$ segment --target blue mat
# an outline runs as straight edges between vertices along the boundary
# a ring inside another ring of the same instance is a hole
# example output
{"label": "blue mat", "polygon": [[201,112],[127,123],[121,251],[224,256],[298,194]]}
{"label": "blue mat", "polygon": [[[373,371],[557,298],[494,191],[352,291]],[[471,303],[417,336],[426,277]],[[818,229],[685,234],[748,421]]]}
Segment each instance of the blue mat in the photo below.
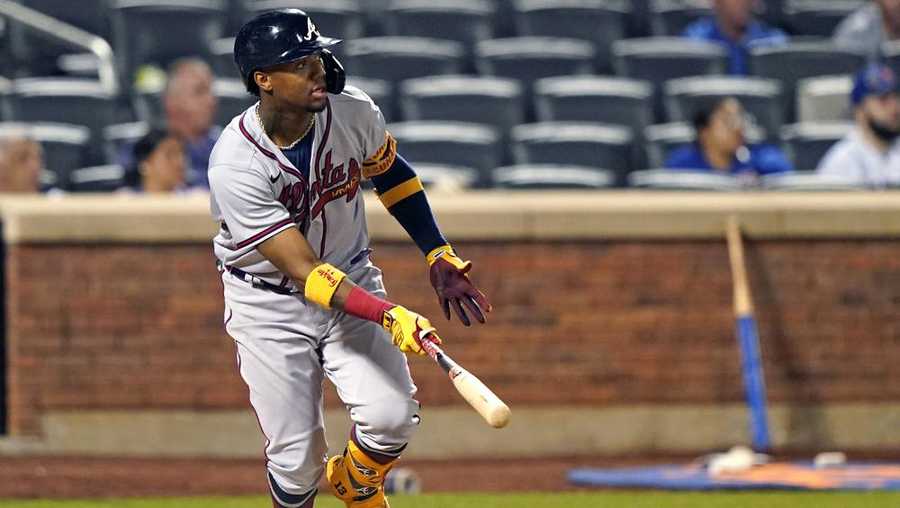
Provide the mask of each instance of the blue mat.
{"label": "blue mat", "polygon": [[900,490],[900,464],[862,464],[850,463],[840,466],[816,469],[811,463],[772,463],[753,467],[745,471],[711,476],[702,465],[673,465],[639,468],[603,469],[577,469],[569,471],[568,478],[571,483],[582,486],[662,489],[669,490],[741,490],[764,489],[793,490]]}

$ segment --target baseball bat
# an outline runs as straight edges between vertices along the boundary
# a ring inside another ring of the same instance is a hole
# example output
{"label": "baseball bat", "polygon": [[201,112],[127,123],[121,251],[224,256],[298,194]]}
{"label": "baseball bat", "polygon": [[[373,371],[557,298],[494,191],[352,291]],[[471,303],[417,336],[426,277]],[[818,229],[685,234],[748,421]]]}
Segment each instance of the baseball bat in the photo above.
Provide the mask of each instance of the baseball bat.
{"label": "baseball bat", "polygon": [[448,375],[454,386],[459,393],[481,416],[489,425],[495,428],[501,428],[507,425],[511,415],[509,407],[480,380],[457,363],[436,344],[427,337],[419,341],[429,357],[437,363]]}
{"label": "baseball bat", "polygon": [[758,451],[770,450],[770,441],[767,410],[766,392],[757,327],[746,270],[740,225],[736,216],[729,216],[727,224],[726,233],[733,284],[733,305],[736,322],[736,331],[742,358],[742,369],[747,401],[750,412],[750,423],[753,447]]}

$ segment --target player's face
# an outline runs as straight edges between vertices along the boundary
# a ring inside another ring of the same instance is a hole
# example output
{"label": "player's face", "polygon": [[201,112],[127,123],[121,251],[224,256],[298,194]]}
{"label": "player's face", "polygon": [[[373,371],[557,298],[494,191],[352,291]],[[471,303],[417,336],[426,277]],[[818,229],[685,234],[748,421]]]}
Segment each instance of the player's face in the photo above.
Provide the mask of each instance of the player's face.
{"label": "player's face", "polygon": [[300,108],[310,112],[319,112],[325,109],[327,98],[327,92],[325,86],[325,71],[323,62],[318,54],[313,54],[296,61],[274,67],[267,72],[271,85],[272,94],[278,101],[290,107]]}

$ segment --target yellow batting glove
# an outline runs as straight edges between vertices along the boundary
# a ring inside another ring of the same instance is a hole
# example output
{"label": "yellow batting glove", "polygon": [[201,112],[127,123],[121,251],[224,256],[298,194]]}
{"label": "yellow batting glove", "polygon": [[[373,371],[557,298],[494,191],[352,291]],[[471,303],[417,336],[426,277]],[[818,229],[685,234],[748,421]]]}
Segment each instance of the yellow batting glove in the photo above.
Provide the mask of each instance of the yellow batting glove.
{"label": "yellow batting glove", "polygon": [[395,306],[383,313],[382,326],[391,334],[393,344],[406,354],[410,352],[421,355],[426,354],[421,345],[420,340],[426,336],[436,344],[441,344],[441,340],[436,333],[436,329],[431,324],[428,319],[401,306]]}
{"label": "yellow batting glove", "polygon": [[464,261],[460,258],[457,255],[451,246],[447,245],[444,245],[434,249],[425,256],[428,263],[429,267],[433,266],[439,259],[447,262],[462,273],[467,273],[471,268],[471,261]]}

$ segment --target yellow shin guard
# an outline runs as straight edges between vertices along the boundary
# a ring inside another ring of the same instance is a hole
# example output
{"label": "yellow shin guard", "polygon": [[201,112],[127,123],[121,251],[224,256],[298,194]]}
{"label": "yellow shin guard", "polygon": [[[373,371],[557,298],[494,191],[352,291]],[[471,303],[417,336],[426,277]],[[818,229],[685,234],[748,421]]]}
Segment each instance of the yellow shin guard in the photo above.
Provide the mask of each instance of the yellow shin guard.
{"label": "yellow shin guard", "polygon": [[333,494],[344,502],[348,508],[390,508],[384,493],[384,480],[386,475],[396,461],[386,464],[379,464],[367,456],[351,439],[343,454],[329,458],[326,467],[326,477]]}

